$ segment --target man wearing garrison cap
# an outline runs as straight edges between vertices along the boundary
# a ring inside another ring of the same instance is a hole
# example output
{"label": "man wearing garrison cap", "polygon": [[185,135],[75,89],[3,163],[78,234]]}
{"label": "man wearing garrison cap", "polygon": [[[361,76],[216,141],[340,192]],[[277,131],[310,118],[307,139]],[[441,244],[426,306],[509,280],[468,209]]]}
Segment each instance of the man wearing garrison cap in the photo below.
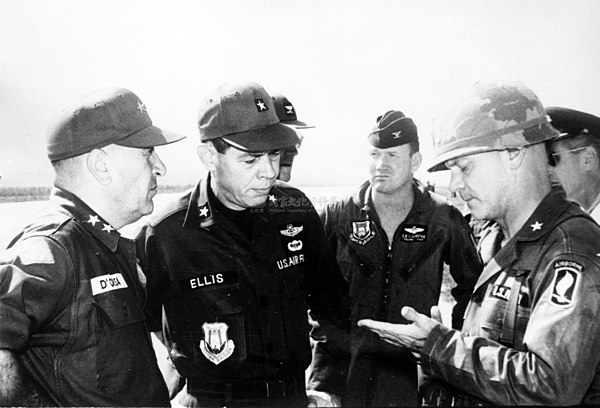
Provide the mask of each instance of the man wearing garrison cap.
{"label": "man wearing garrison cap", "polygon": [[[452,325],[460,328],[463,313],[481,267],[468,225],[461,213],[443,198],[428,191],[413,175],[421,163],[417,129],[411,118],[398,111],[389,111],[377,118],[377,124],[368,135],[370,160],[370,179],[359,187],[355,195],[327,206],[321,216],[327,236],[336,252],[338,263],[349,284],[349,294],[352,307],[351,322],[369,318],[398,323],[406,321],[400,314],[401,307],[408,305],[427,314],[432,306],[438,304],[443,274],[443,263],[447,264],[457,285],[451,292],[457,302],[452,315]],[[351,358],[343,406],[419,406],[417,363],[406,350],[392,347],[367,330],[353,325],[351,336]]]}
{"label": "man wearing garrison cap", "polygon": [[596,222],[600,222],[600,161],[600,118],[591,114],[571,109],[560,107],[550,107],[545,110],[551,119],[551,125],[560,132],[559,136],[551,142],[549,153],[549,163],[551,167],[551,176],[563,186],[569,199],[581,205],[585,211],[589,213]]}

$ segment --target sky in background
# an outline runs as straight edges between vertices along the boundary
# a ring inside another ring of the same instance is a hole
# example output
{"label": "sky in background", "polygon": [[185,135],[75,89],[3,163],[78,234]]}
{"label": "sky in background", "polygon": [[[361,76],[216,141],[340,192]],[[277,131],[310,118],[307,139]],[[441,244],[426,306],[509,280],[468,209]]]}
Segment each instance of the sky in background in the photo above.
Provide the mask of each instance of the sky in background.
{"label": "sky in background", "polygon": [[292,181],[298,185],[357,185],[367,176],[365,140],[377,116],[391,109],[401,110],[416,121],[425,158],[431,157],[430,134],[433,117],[456,101],[457,95],[479,78],[506,77],[522,80],[534,90],[546,106],[563,105],[600,115],[600,0],[537,0],[469,1],[337,0],[317,1],[245,0],[94,1],[84,0],[0,0],[0,172],[3,176],[0,185],[50,185],[51,169],[44,154],[45,132],[52,115],[79,95],[104,87],[119,86],[133,90],[144,101],[155,125],[188,135],[186,141],[157,149],[169,169],[165,183],[192,182],[203,173],[194,151],[197,141],[196,114],[201,100],[213,88],[229,80],[250,80],[260,83],[271,93],[283,93],[294,103],[300,119],[318,127],[304,131],[304,141],[295,165]]}

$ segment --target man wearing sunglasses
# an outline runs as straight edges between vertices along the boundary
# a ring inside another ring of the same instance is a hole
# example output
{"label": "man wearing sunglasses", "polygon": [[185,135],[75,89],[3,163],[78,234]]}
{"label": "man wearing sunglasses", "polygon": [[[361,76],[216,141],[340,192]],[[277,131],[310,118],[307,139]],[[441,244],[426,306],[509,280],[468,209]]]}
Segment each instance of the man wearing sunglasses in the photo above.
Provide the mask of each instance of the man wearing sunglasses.
{"label": "man wearing sunglasses", "polygon": [[571,109],[560,107],[548,107],[546,113],[550,116],[552,126],[560,132],[560,136],[551,142],[549,148],[549,162],[553,179],[561,184],[565,190],[569,199],[580,204],[585,211],[589,213],[596,222],[600,222],[600,161],[600,118],[591,114]]}

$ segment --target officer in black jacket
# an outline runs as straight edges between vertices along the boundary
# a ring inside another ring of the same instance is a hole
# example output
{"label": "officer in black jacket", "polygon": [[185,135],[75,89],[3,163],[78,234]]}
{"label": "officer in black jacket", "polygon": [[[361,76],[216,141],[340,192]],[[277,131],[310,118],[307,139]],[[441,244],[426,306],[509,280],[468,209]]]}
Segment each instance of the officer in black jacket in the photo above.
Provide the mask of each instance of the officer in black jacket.
{"label": "officer in black jacket", "polygon": [[[298,143],[298,138],[294,130],[279,123],[270,95],[258,83],[225,83],[210,93],[203,103],[198,118],[201,140],[198,157],[210,172],[193,190],[155,214],[138,235],[139,256],[148,280],[148,313],[159,323],[164,309],[163,335],[173,363],[186,383],[175,402],[184,406],[229,406],[237,404],[249,404],[259,406],[304,407],[308,404],[333,406],[342,394],[346,364],[344,349],[348,311],[344,297],[344,283],[318,217],[311,203],[302,192],[276,180],[279,164],[280,149]],[[304,374],[311,361],[311,381],[308,402]],[[310,311],[310,325],[306,311]]]}

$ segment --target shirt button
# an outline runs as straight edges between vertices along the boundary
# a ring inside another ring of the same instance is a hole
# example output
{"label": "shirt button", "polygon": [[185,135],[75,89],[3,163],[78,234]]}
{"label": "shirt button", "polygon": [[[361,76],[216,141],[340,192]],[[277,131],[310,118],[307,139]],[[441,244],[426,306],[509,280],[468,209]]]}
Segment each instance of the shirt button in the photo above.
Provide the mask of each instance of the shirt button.
{"label": "shirt button", "polygon": [[496,327],[499,329],[501,329],[503,326],[503,319],[499,319],[501,318],[497,319],[496,323]]}

